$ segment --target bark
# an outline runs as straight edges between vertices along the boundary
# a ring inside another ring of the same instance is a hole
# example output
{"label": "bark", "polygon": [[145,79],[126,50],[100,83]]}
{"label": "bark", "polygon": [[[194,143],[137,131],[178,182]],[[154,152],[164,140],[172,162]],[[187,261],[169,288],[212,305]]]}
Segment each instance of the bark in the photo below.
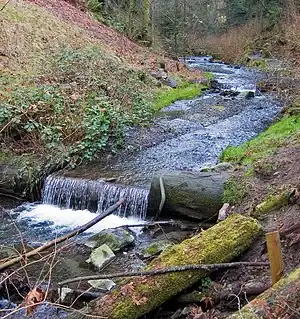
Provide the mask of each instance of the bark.
{"label": "bark", "polygon": [[[137,277],[126,280],[119,289],[114,290],[102,298],[93,301],[79,313],[73,313],[68,317],[74,319],[85,318],[85,314],[89,314],[101,316],[110,319],[133,319],[138,318],[156,308],[188,287],[194,284],[201,278],[207,275],[209,271],[203,270],[190,270],[183,272],[166,274],[148,277]],[[257,221],[253,218],[235,214],[213,227],[195,236],[169,248],[147,266],[146,270],[152,270],[184,265],[191,264],[224,263],[228,262],[250,247],[254,239],[261,232],[261,227]]]}
{"label": "bark", "polygon": [[237,313],[227,318],[230,319],[236,319],[240,318],[249,319],[260,319],[265,318],[272,319],[285,318],[294,319],[299,318],[300,300],[300,268],[298,268],[269,289],[250,302]]}
{"label": "bark", "polygon": [[[211,221],[216,221],[218,217],[218,213],[223,204],[224,183],[225,184],[229,177],[227,173],[188,172],[185,171],[176,171],[172,172],[163,172],[155,176],[152,180],[148,204],[147,216],[152,216],[169,218],[178,217],[185,217],[201,220],[209,219]],[[163,207],[159,207],[160,201],[162,197],[160,178],[163,182],[165,198]],[[159,216],[157,216],[157,212],[159,212]]]}

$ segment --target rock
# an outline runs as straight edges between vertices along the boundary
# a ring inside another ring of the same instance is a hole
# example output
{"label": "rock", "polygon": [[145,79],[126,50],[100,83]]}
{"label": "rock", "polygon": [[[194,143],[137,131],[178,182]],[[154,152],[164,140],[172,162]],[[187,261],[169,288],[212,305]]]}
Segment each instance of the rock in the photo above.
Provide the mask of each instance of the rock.
{"label": "rock", "polygon": [[172,242],[173,243],[178,243],[189,237],[191,233],[190,231],[180,231],[176,230],[178,231],[167,232],[169,233],[163,233],[155,237],[155,239],[161,241],[159,240],[164,240],[166,239]]}
{"label": "rock", "polygon": [[164,71],[166,70],[160,69],[156,72],[157,71],[152,71],[151,70],[150,75],[158,80],[166,80],[168,77],[168,73],[166,72]]}
{"label": "rock", "polygon": [[115,282],[111,281],[113,280],[105,279],[100,279],[96,280],[89,280],[88,283],[93,287],[97,289],[99,289],[105,291],[109,291],[114,287],[116,286]]}
{"label": "rock", "polygon": [[224,203],[222,207],[219,211],[218,218],[218,222],[221,221],[225,220],[229,215],[230,213],[231,207],[229,203]]}
{"label": "rock", "polygon": [[85,244],[89,247],[94,249],[95,248],[99,247],[104,244],[105,244],[114,252],[120,251],[122,249],[134,243],[134,238],[128,231],[123,228],[117,228],[113,229],[108,229],[104,230],[97,234],[92,236],[88,240]]}
{"label": "rock", "polygon": [[167,79],[163,80],[162,81],[163,84],[171,87],[172,88],[176,88],[177,86],[177,82],[174,78],[168,77]]}
{"label": "rock", "polygon": [[157,255],[166,249],[173,245],[173,244],[171,241],[167,240],[160,240],[152,243],[146,247],[142,248],[142,249],[139,254],[140,254],[142,258],[148,258]]}
{"label": "rock", "polygon": [[105,244],[104,244],[99,247],[93,250],[88,260],[85,261],[94,265],[94,266],[98,268],[102,268],[105,264],[115,257],[115,255],[111,249]]}
{"label": "rock", "polygon": [[160,217],[169,218],[174,218],[178,217],[191,218],[199,220],[203,220],[208,219],[213,220],[217,220],[218,213],[223,204],[222,200],[224,189],[224,185],[230,176],[229,174],[224,172],[220,173],[210,172],[212,173],[201,172],[179,171],[175,171],[171,172],[161,172],[156,174],[152,180],[148,203],[147,216],[156,216],[160,204],[161,192],[159,179],[162,177],[166,198],[165,202],[160,214]]}
{"label": "rock", "polygon": [[17,305],[6,299],[1,299],[0,302],[0,309],[9,309],[16,308],[17,306]]}
{"label": "rock", "polygon": [[60,297],[60,301],[64,304],[71,304],[74,296],[74,290],[66,287],[62,287],[61,289],[58,289],[59,295]]}
{"label": "rock", "polygon": [[234,169],[234,167],[231,163],[223,162],[222,162],[215,165],[213,165],[201,168],[200,172],[221,172]]}

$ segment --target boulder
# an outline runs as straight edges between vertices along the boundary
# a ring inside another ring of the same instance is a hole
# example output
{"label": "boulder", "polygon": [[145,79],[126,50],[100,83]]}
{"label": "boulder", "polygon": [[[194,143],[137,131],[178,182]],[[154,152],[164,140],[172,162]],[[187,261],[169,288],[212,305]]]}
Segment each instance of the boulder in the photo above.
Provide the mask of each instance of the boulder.
{"label": "boulder", "polygon": [[224,185],[230,176],[228,172],[209,172],[171,171],[173,172],[163,172],[156,174],[152,180],[148,203],[147,216],[156,216],[160,205],[161,199],[160,176],[162,179],[166,198],[162,209],[158,217],[169,218],[177,218],[175,217],[191,218],[199,220],[204,220],[209,219],[210,221],[217,220],[218,213],[223,204],[222,199],[223,199]]}
{"label": "boulder", "polygon": [[115,255],[111,249],[105,244],[104,244],[99,247],[93,250],[88,260],[85,261],[89,263],[100,269],[112,259],[116,256]]}
{"label": "boulder", "polygon": [[108,229],[104,230],[97,234],[92,236],[88,240],[85,244],[92,249],[97,248],[104,244],[106,244],[113,252],[117,252],[130,245],[134,243],[134,239],[133,235],[131,235],[129,231],[128,231],[123,228],[116,228],[114,229]]}

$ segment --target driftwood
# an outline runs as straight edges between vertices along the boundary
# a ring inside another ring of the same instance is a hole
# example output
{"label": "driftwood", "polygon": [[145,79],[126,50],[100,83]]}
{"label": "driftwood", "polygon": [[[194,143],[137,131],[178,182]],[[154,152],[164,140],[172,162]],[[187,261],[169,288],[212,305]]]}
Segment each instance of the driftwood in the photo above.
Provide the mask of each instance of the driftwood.
{"label": "driftwood", "polygon": [[178,272],[183,272],[189,270],[203,270],[210,271],[219,269],[234,268],[243,266],[252,267],[256,267],[269,266],[269,262],[234,262],[232,263],[208,264],[188,265],[176,266],[167,268],[142,271],[112,273],[78,277],[70,279],[64,281],[59,283],[60,286],[63,286],[67,284],[75,282],[93,280],[106,279],[127,277],[144,276],[152,276],[171,273]]}
{"label": "driftwood", "polygon": [[43,251],[44,251],[64,241],[82,233],[93,226],[100,221],[106,217],[114,212],[125,200],[126,199],[122,199],[110,207],[105,211],[89,222],[84,225],[79,227],[73,231],[65,235],[55,239],[47,242],[43,245],[37,248],[15,258],[9,260],[1,264],[0,265],[0,271],[1,271],[13,265],[36,255]]}
{"label": "driftwood", "polygon": [[299,318],[300,300],[300,267],[286,277],[282,279],[271,288],[266,291],[250,302],[237,313],[227,318],[230,319],[246,318],[248,319],[267,318],[271,319],[284,318],[294,319]]}
{"label": "driftwood", "polygon": [[[171,273],[154,276],[135,277],[125,281],[119,289],[114,290],[103,297],[90,302],[87,307],[76,313],[72,313],[69,318],[77,319],[86,318],[86,315],[100,316],[109,319],[133,319],[138,318],[156,308],[169,299],[195,283],[201,278],[210,273],[206,270],[189,270],[178,273]],[[228,262],[249,248],[261,230],[259,223],[253,218],[236,214],[229,217],[224,221],[205,231],[191,238],[184,241],[180,244],[174,245],[166,250],[149,264],[145,270],[157,270],[169,267],[198,264],[219,263],[224,263]]]}

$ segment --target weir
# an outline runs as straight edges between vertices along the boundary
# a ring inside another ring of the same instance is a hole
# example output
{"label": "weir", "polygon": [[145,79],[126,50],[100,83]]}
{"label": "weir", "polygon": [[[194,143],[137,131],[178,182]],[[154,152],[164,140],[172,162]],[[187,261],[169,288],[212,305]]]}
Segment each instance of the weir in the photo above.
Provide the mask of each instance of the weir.
{"label": "weir", "polygon": [[65,177],[53,174],[47,177],[44,185],[43,194],[43,203],[54,205],[64,208],[79,210],[83,210],[87,209],[92,212],[102,212],[117,201],[122,198],[126,199],[125,203],[114,213],[121,217],[132,217],[145,220],[147,208],[149,190],[141,188],[130,187],[109,183],[102,180],[91,180]]}

